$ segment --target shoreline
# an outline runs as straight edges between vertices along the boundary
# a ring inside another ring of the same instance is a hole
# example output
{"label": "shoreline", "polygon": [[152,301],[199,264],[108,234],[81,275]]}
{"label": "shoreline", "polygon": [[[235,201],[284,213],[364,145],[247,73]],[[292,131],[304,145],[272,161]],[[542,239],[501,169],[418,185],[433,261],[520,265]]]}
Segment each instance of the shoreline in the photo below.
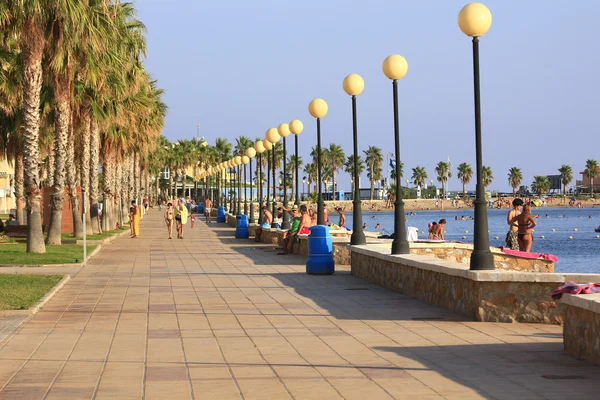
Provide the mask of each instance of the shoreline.
{"label": "shoreline", "polygon": [[[466,206],[464,200],[458,200],[455,206],[451,205],[452,200],[439,200],[438,207],[436,207],[436,200],[432,199],[409,199],[404,201],[404,208],[406,212],[417,211],[444,211],[467,210],[473,210],[473,206]],[[390,212],[394,212],[394,206],[386,207],[386,201],[382,200],[361,200],[362,212],[369,213]],[[563,203],[560,201],[548,203],[546,206],[536,207],[533,209],[547,209],[551,208],[572,209],[584,210],[600,207],[600,200],[582,202],[582,208],[571,207],[568,202]],[[351,200],[344,200],[342,201],[325,201],[325,205],[330,212],[340,206],[344,212],[353,211],[353,204]],[[502,209],[507,210],[512,207],[488,207],[488,209]],[[316,203],[306,203],[310,206],[316,206]],[[496,198],[491,200],[495,202]]]}

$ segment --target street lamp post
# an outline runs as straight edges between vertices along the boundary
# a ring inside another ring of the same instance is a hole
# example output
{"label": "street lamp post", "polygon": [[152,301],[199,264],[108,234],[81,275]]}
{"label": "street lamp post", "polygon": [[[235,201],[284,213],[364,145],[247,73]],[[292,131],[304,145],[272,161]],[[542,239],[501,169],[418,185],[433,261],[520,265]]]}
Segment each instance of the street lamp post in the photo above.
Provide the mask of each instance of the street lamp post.
{"label": "street lamp post", "polygon": [[310,102],[308,107],[310,115],[314,118],[316,118],[317,124],[317,160],[318,190],[317,213],[317,225],[324,225],[324,203],[322,193],[322,175],[321,152],[321,142],[320,119],[326,115],[328,111],[328,105],[323,99],[317,98]]}
{"label": "street lamp post", "polygon": [[229,171],[230,185],[230,192],[232,192],[229,197],[231,214],[236,216],[235,203],[235,188],[234,184],[235,180],[235,162],[232,158],[229,162],[229,167],[230,167]]}
{"label": "street lamp post", "polygon": [[287,158],[286,140],[287,136],[289,136],[291,132],[290,131],[289,124],[285,123],[279,124],[278,131],[279,135],[283,138],[283,210],[284,208],[281,229],[288,230],[290,229],[290,223],[288,214],[286,210],[288,206],[287,195],[287,184],[286,180],[287,174],[286,162],[287,164],[286,156]]}
{"label": "street lamp post", "polygon": [[362,213],[360,196],[358,166],[358,148],[357,127],[356,96],[360,95],[364,89],[364,81],[362,77],[356,74],[350,74],[343,80],[343,88],[346,93],[351,96],[352,102],[353,139],[353,152],[354,156],[353,175],[353,184],[354,188],[353,203],[353,229],[351,237],[351,245],[362,245],[366,243],[366,239],[364,233],[362,223]]}
{"label": "street lamp post", "polygon": [[270,175],[271,167],[271,159],[269,151],[273,149],[273,146],[271,142],[270,143],[267,139],[263,139],[263,146],[266,150],[267,152],[266,157],[267,155],[267,168],[266,172],[267,182],[267,187],[264,206],[266,206],[268,210],[269,206],[269,199],[271,187],[271,173]]}
{"label": "street lamp post", "polygon": [[462,8],[458,16],[458,24],[462,32],[468,36],[472,37],[473,51],[474,100],[476,153],[476,198],[474,202],[474,247],[470,262],[470,270],[495,270],[494,258],[489,246],[488,220],[485,196],[485,189],[483,182],[481,122],[480,101],[479,51],[479,37],[484,35],[492,25],[492,17],[490,11],[485,5],[478,3],[471,3]]}
{"label": "street lamp post", "polygon": [[246,157],[248,158],[249,162],[249,166],[250,188],[250,215],[249,222],[251,223],[255,223],[254,214],[253,196],[252,173],[252,160],[256,155],[256,150],[252,147],[251,147],[246,150]]}
{"label": "street lamp post", "polygon": [[395,150],[396,172],[395,176],[396,190],[395,201],[394,224],[394,239],[392,243],[392,254],[408,254],[410,251],[406,235],[406,231],[404,209],[404,203],[402,197],[401,177],[398,171],[401,165],[400,152],[400,143],[398,113],[398,80],[403,78],[407,74],[408,66],[406,60],[400,55],[394,54],[387,57],[384,61],[382,67],[384,73],[393,83],[394,130],[395,142]]}
{"label": "street lamp post", "polygon": [[250,164],[250,159],[247,155],[243,155],[242,158],[243,167],[244,175],[244,215],[248,215],[248,203],[247,188],[247,184],[246,165]]}
{"label": "street lamp post", "polygon": [[271,228],[276,228],[277,226],[275,222],[276,212],[276,177],[275,170],[276,172],[275,157],[275,145],[279,140],[281,136],[276,128],[270,128],[267,132],[266,137],[267,141],[269,141],[272,145],[272,176],[273,190],[272,217],[273,215],[272,221]]}
{"label": "street lamp post", "polygon": [[236,176],[237,182],[237,198],[236,211],[236,215],[240,215],[242,213],[241,206],[241,171],[242,157],[238,155],[234,157],[234,160],[237,167],[237,178]]}
{"label": "street lamp post", "polygon": [[303,177],[302,183],[303,181],[303,194],[306,193],[305,187],[306,181],[306,177]]}
{"label": "street lamp post", "polygon": [[303,123],[299,120],[292,120],[289,125],[290,131],[294,134],[295,142],[295,167],[294,165],[295,171],[295,182],[292,183],[295,184],[295,205],[300,206],[299,183],[299,174],[298,167],[299,169],[298,146],[298,138],[299,134],[303,131]]}
{"label": "street lamp post", "polygon": [[[263,189],[262,174],[262,154],[265,150],[265,148],[262,141],[260,140],[253,145],[258,157],[257,160],[257,167],[258,171],[257,178],[258,194],[257,192],[258,207],[259,205],[258,211],[259,215],[258,222],[262,223],[263,218],[262,217],[261,205]],[[252,216],[251,220],[253,220]],[[252,214],[252,207],[251,214]]]}

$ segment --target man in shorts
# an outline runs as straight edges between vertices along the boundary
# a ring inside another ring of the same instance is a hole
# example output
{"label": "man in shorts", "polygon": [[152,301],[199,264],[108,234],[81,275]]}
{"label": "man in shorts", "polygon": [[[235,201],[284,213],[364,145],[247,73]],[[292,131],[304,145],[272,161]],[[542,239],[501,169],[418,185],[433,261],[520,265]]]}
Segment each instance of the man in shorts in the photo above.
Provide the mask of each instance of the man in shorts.
{"label": "man in shorts", "polygon": [[206,222],[207,224],[211,223],[211,213],[213,204],[210,198],[206,197],[204,205],[205,205],[205,212]]}
{"label": "man in shorts", "polygon": [[261,241],[261,236],[263,228],[270,228],[271,226],[272,219],[272,215],[267,206],[263,206],[261,210],[262,210],[263,216],[263,221],[261,225],[256,228],[255,233],[255,239],[256,243]]}
{"label": "man in shorts", "polygon": [[311,219],[308,214],[308,210],[306,205],[301,205],[299,210],[297,206],[293,206],[292,211],[293,219],[292,226],[286,237],[283,242],[283,252],[277,254],[285,254],[292,253],[294,244],[299,236],[297,236],[305,227],[307,228],[311,226]]}

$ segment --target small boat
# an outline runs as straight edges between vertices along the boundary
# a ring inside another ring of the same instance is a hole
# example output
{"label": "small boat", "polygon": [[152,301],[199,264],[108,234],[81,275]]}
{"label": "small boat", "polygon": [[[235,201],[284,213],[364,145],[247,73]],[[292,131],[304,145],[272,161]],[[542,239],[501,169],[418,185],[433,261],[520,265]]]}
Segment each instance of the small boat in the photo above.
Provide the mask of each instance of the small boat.
{"label": "small boat", "polygon": [[600,232],[600,226],[593,231],[595,232]]}

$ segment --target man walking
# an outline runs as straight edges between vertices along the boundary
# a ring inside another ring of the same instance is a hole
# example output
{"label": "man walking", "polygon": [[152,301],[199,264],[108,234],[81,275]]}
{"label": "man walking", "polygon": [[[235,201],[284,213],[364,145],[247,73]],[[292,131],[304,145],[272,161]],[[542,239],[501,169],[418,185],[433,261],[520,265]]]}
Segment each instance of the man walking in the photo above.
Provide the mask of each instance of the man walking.
{"label": "man walking", "polygon": [[206,197],[205,202],[205,212],[206,222],[207,224],[211,223],[211,213],[213,204],[210,198]]}

